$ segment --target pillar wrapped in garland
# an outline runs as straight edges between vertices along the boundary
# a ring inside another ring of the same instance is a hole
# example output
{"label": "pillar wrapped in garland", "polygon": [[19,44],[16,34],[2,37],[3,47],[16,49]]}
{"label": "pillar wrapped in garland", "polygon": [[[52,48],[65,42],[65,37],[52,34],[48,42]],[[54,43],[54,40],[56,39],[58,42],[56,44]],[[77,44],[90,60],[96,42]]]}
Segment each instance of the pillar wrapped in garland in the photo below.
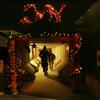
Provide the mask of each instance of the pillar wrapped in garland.
{"label": "pillar wrapped in garland", "polygon": [[11,90],[14,95],[18,94],[17,93],[17,79],[16,66],[16,62],[15,49],[15,40],[13,39],[9,39],[8,46],[9,44],[9,65],[10,71],[11,85]]}
{"label": "pillar wrapped in garland", "polygon": [[75,33],[73,37],[72,47],[69,48],[71,48],[70,55],[70,56],[72,63],[73,67],[72,65],[72,86],[73,92],[80,92],[81,80],[81,72],[82,68],[80,64],[80,59],[79,61],[80,57],[79,50],[80,50],[81,44],[81,35],[80,37],[78,33]]}

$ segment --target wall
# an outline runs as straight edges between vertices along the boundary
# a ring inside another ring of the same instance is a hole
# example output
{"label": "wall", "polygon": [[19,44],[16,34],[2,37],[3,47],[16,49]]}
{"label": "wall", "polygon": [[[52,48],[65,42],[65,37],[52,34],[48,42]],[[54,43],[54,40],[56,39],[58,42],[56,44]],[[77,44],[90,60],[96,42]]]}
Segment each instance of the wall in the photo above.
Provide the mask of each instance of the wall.
{"label": "wall", "polygon": [[[96,100],[100,100],[100,77],[98,77],[98,78],[92,75],[86,75],[86,80],[85,78],[86,86],[89,90],[92,95],[98,99]],[[98,79],[99,79],[99,80],[98,81]]]}

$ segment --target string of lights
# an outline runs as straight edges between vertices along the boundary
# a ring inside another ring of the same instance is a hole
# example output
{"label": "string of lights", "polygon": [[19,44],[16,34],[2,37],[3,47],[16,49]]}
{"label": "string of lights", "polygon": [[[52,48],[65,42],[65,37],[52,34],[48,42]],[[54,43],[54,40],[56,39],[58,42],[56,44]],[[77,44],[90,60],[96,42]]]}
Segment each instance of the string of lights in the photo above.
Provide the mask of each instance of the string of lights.
{"label": "string of lights", "polygon": [[52,4],[45,4],[45,9],[44,9],[40,12],[37,8],[35,4],[31,3],[28,4],[24,5],[23,11],[24,13],[28,12],[31,7],[32,9],[35,14],[35,20],[33,21],[34,20],[29,18],[31,17],[27,16],[24,16],[21,20],[22,23],[34,23],[32,22],[36,21],[40,20],[44,18],[45,13],[49,13],[50,16],[49,16],[48,20],[51,21],[52,21],[53,18],[55,18],[55,21],[58,23],[62,22],[61,21],[61,16],[63,9],[67,6],[64,4],[62,4],[60,9],[58,12]]}

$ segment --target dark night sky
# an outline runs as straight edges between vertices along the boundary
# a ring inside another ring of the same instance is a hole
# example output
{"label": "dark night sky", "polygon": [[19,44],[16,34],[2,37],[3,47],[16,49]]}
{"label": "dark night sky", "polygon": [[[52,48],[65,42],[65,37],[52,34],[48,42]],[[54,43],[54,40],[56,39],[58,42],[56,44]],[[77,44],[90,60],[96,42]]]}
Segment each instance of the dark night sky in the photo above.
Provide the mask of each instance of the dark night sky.
{"label": "dark night sky", "polygon": [[[58,31],[62,32],[63,29],[63,32],[68,32],[74,30],[74,26],[73,22],[77,19],[90,7],[92,3],[96,1],[96,0],[68,0],[62,1],[64,0],[49,0],[51,1],[45,0],[0,0],[0,26],[3,27],[8,27],[12,26],[13,27],[15,26],[17,30],[22,31],[22,30],[29,31],[29,30],[34,32],[38,30],[39,31],[48,31],[52,32],[54,31]],[[20,24],[20,19],[23,15],[22,9],[23,9],[24,4],[30,3],[30,1],[34,1],[31,3],[35,3],[41,7],[47,2],[48,3],[54,4],[54,5],[58,10],[59,8],[63,2],[68,6],[63,10],[62,18],[62,22],[59,24],[51,22],[49,22],[46,20],[42,20],[38,21],[33,24],[28,25],[24,25]]]}

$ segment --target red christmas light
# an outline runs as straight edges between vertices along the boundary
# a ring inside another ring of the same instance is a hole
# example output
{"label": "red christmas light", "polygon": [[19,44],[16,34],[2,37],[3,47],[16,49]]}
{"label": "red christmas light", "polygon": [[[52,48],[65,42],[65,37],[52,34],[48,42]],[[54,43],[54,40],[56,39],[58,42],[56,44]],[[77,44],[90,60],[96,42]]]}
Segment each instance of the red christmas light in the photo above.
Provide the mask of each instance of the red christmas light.
{"label": "red christmas light", "polygon": [[22,36],[18,38],[21,39],[23,41],[27,41],[28,39],[28,37],[26,35],[22,35]]}
{"label": "red christmas light", "polygon": [[33,23],[33,22],[28,16],[24,16],[21,20],[22,23]]}
{"label": "red christmas light", "polygon": [[42,19],[44,15],[43,14],[42,12],[37,11],[36,14],[36,20],[38,20]]}
{"label": "red christmas light", "polygon": [[[59,11],[58,11],[50,4],[46,4],[45,6],[45,10],[44,8],[41,12],[37,10],[36,6],[34,5],[36,4],[30,4],[32,3],[24,5],[23,13],[24,12],[28,12],[31,7],[33,11],[35,14],[35,18],[36,16],[35,21],[42,19],[43,19],[45,13],[48,12],[50,15],[49,21],[51,21],[53,18],[54,16],[56,20],[56,22],[60,23],[58,22],[61,22],[61,15],[64,8],[65,7],[66,7],[63,3]],[[22,23],[33,23],[33,22],[28,16],[24,16],[21,20]]]}
{"label": "red christmas light", "polygon": [[49,21],[50,19],[50,22],[53,17],[54,15],[56,19],[56,22],[61,22],[61,15],[63,8],[64,10],[65,5],[63,3],[62,5],[59,12],[50,4],[46,4],[45,6],[46,10],[46,12],[49,12],[50,16]]}
{"label": "red christmas light", "polygon": [[62,36],[64,37],[60,36],[62,37],[58,37],[58,41],[59,40],[63,42],[70,42],[71,41],[71,37],[69,36]]}
{"label": "red christmas light", "polygon": [[79,44],[77,44],[79,43],[75,44],[75,48],[78,48]]}
{"label": "red christmas light", "polygon": [[33,9],[36,13],[36,9],[35,4],[30,4],[32,3],[24,5],[24,7],[23,11],[26,12],[31,8],[33,8]]}

